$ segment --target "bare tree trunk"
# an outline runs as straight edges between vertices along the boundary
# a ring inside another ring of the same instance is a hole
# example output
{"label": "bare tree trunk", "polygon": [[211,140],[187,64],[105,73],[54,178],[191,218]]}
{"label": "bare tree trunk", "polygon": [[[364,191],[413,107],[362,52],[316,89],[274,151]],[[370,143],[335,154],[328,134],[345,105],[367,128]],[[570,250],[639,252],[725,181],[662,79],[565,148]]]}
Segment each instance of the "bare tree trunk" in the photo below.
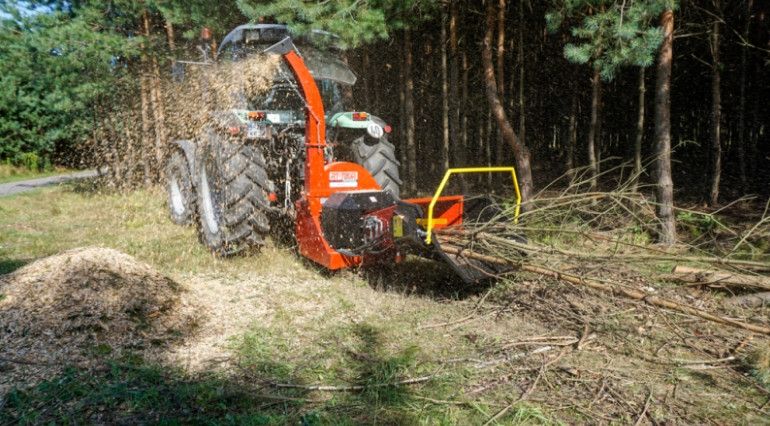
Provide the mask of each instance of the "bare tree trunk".
{"label": "bare tree trunk", "polygon": [[739,170],[742,189],[746,192],[747,188],[746,141],[746,128],[745,121],[746,99],[746,77],[748,46],[748,41],[750,34],[751,15],[753,4],[753,0],[746,0],[746,20],[743,35],[743,44],[741,48],[740,87],[740,94],[738,118],[738,150]]}
{"label": "bare tree trunk", "polygon": [[[486,122],[485,118],[486,116],[483,108],[479,108],[476,117],[477,123],[476,137],[474,146],[474,150],[475,156],[474,160],[480,164],[486,165],[485,142],[485,130]],[[478,176],[479,181],[484,177]]]}
{"label": "bare tree trunk", "polygon": [[175,33],[174,28],[172,22],[166,19],[165,23],[165,27],[168,45],[171,52],[174,53],[176,49],[175,38]]}
{"label": "bare tree trunk", "polygon": [[484,68],[484,78],[488,103],[503,138],[512,148],[516,160],[519,180],[521,187],[521,194],[524,201],[529,201],[533,188],[530,160],[530,153],[527,147],[520,142],[508,118],[498,93],[498,89],[492,59],[492,43],[494,26],[496,21],[494,5],[490,0],[487,4],[486,23],[486,30],[482,48],[482,60]]}
{"label": "bare tree trunk", "polygon": [[150,156],[152,143],[151,144],[152,130],[152,121],[150,108],[149,95],[150,90],[147,75],[146,61],[142,61],[142,69],[140,79],[141,117],[142,125],[141,147],[140,147],[143,176],[143,182],[145,186],[149,186],[152,179],[152,161]]}
{"label": "bare tree trunk", "polygon": [[372,110],[371,97],[370,93],[371,87],[369,82],[370,70],[371,70],[368,49],[364,48],[363,50],[362,65],[364,76],[363,80],[364,102],[364,108],[368,111]]}
{"label": "bare tree trunk", "polygon": [[[712,32],[712,40],[711,47],[713,60],[712,71],[712,122],[711,130],[712,152],[712,170],[710,196],[709,201],[711,206],[715,206],[718,202],[720,187],[722,158],[721,147],[721,88],[720,53],[720,22],[718,18],[714,20]],[[715,5],[718,12],[721,11],[720,0],[715,0]]]}
{"label": "bare tree trunk", "polygon": [[523,36],[525,29],[526,22],[523,15],[524,0],[519,0],[519,31],[518,50],[517,54],[519,66],[519,91],[518,95],[519,109],[519,138],[522,144],[526,146],[526,126],[525,97],[525,72],[526,70],[524,56],[524,40]]}
{"label": "bare tree trunk", "polygon": [[[165,124],[165,116],[161,86],[159,65],[157,55],[150,54],[151,75],[150,96],[154,118],[155,130],[155,141],[154,152],[155,156],[154,163],[156,177],[159,176],[160,170],[162,166],[165,154],[165,144],[167,138]],[[151,35],[151,26],[149,14],[145,9],[143,14],[144,34],[149,42]]]}
{"label": "bare tree trunk", "polygon": [[[164,26],[166,33],[167,41],[172,62],[172,66],[176,64],[177,56],[176,46],[175,31],[173,24],[168,18],[166,18]],[[173,117],[167,131],[167,135],[171,134],[170,138],[173,139],[180,137],[180,133],[178,123],[174,123]]]}
{"label": "bare tree trunk", "polygon": [[[504,104],[505,92],[504,66],[505,54],[505,22],[506,0],[498,0],[497,15],[497,32],[496,57],[497,89],[500,102]],[[496,160],[498,165],[502,165],[505,158],[505,142],[502,133],[497,131]],[[494,0],[488,0],[490,3]]]}
{"label": "bare tree trunk", "polygon": [[[399,89],[399,114],[398,135],[404,143],[406,140],[406,125],[405,102],[405,55],[402,55],[400,63],[398,75]],[[407,157],[406,158],[407,151],[404,144],[399,150],[400,160],[404,166],[403,171],[404,178],[408,180],[409,173]]]}
{"label": "bare tree trunk", "polygon": [[[354,97],[353,90],[352,86],[348,85],[341,85],[341,88],[343,103],[349,107],[347,108],[356,108],[356,100]],[[349,65],[349,61],[347,53],[342,53],[340,56],[341,60],[345,65]]]}
{"label": "bare tree trunk", "polygon": [[[462,153],[461,160],[461,165],[465,165],[467,162],[467,153],[469,148],[468,144],[469,122],[469,116],[468,112],[469,108],[468,102],[469,96],[468,90],[469,74],[469,66],[466,52],[463,49],[462,56],[462,84],[461,105],[463,106],[462,110],[461,127],[461,141],[459,149]],[[458,112],[460,109],[458,105]]]}
{"label": "bare tree trunk", "polygon": [[[492,166],[493,162],[493,158],[492,141],[493,136],[492,113],[488,107],[486,110],[486,121],[485,134],[484,145],[486,161],[486,166]],[[486,180],[487,188],[491,189],[493,184],[492,173],[487,173]]]}
{"label": "bare tree trunk", "polygon": [[634,150],[634,172],[632,191],[636,192],[637,191],[642,172],[642,166],[641,153],[644,133],[645,113],[645,95],[646,91],[645,84],[645,68],[641,66],[639,71],[638,92],[638,113],[635,137]]}
{"label": "bare tree trunk", "polygon": [[597,182],[598,166],[596,142],[598,138],[599,128],[599,102],[601,81],[599,68],[595,68],[591,81],[592,92],[591,113],[591,118],[588,136],[587,148],[590,172],[590,190],[593,191],[597,188]]}
{"label": "bare tree trunk", "polygon": [[114,183],[115,187],[123,187],[125,182],[125,175],[124,166],[128,165],[121,156],[120,147],[121,135],[117,132],[118,121],[115,113],[109,113],[103,119],[107,128],[106,129],[107,138],[105,142],[107,143],[110,148],[111,152]]}
{"label": "bare tree trunk", "polygon": [[[135,153],[135,147],[136,143],[133,132],[134,119],[133,112],[131,111],[124,113],[127,115],[120,120],[123,126],[122,129],[125,133],[126,149],[125,157],[126,161],[126,182],[128,186],[132,186],[134,183],[134,171],[135,167],[138,162]],[[133,104],[131,110],[133,110],[134,105]]]}
{"label": "bare tree trunk", "polygon": [[441,17],[441,25],[440,36],[442,91],[442,141],[440,157],[441,159],[443,170],[449,169],[450,156],[449,147],[450,139],[449,116],[449,88],[448,73],[447,50],[447,17],[446,8],[442,6]]}
{"label": "bare tree trunk", "polygon": [[673,43],[674,15],[673,10],[669,9],[661,14],[661,24],[664,34],[664,39],[660,51],[658,61],[656,88],[655,115],[657,167],[657,191],[658,217],[661,227],[659,237],[660,242],[667,245],[675,244],[676,238],[676,227],[673,206],[673,184],[671,168],[671,140],[670,91],[673,55]]}
{"label": "bare tree trunk", "polygon": [[571,99],[571,104],[569,118],[568,133],[569,131],[566,164],[566,172],[570,179],[574,179],[574,154],[577,143],[577,124],[578,98],[577,91],[573,89]]}
{"label": "bare tree trunk", "polygon": [[404,64],[404,79],[405,83],[404,100],[404,108],[406,123],[407,167],[408,165],[408,186],[410,192],[415,193],[416,189],[417,170],[416,163],[415,124],[413,94],[414,90],[414,83],[412,75],[413,58],[412,45],[412,36],[411,32],[408,28],[404,34],[404,51],[405,55]]}
{"label": "bare tree trunk", "polygon": [[464,165],[464,151],[463,147],[460,143],[461,130],[460,129],[460,114],[459,103],[460,99],[459,86],[459,62],[460,60],[458,48],[458,13],[457,0],[451,0],[450,4],[449,31],[450,61],[449,84],[450,116],[449,124],[450,134],[449,143],[450,141],[452,156],[452,163],[456,166],[460,166]]}

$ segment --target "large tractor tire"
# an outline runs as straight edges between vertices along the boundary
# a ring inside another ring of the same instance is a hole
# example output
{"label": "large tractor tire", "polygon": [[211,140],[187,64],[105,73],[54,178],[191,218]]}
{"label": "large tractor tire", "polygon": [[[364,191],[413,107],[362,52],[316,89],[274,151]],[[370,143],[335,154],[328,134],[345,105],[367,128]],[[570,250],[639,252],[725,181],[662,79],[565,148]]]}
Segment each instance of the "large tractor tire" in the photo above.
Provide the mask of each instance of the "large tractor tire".
{"label": "large tractor tire", "polygon": [[388,141],[387,135],[383,135],[380,139],[375,139],[366,135],[358,138],[352,142],[352,149],[354,161],[364,167],[374,178],[380,186],[382,190],[388,191],[396,198],[400,198],[400,187],[402,184],[399,171],[400,163],[395,154],[395,146]]}
{"label": "large tractor tire", "polygon": [[167,202],[171,219],[175,224],[182,225],[189,225],[193,223],[195,216],[195,197],[190,166],[183,152],[175,147],[172,151],[167,161],[165,171],[167,191]]}
{"label": "large tractor tire", "polygon": [[269,194],[273,187],[268,178],[265,161],[259,147],[236,140],[223,140],[214,135],[210,135],[208,144],[199,150],[196,185],[199,223],[199,232],[202,242],[215,254],[226,256],[234,255],[248,249],[261,247],[270,228],[267,212],[269,208]]}

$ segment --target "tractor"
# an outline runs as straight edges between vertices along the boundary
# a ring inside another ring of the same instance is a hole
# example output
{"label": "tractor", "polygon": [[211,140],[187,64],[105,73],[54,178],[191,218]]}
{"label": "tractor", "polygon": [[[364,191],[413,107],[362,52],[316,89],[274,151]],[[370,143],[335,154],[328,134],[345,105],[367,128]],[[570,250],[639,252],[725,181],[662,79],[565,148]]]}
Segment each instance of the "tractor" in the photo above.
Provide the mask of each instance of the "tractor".
{"label": "tractor", "polygon": [[[284,25],[241,25],[227,35],[218,49],[217,60],[238,60],[252,53],[280,56],[283,75],[261,99],[250,100],[242,110],[229,111],[223,125],[213,124],[191,139],[174,141],[166,168],[169,210],[173,221],[180,224],[196,223],[201,241],[215,254],[228,256],[262,245],[271,228],[280,237],[291,236],[300,255],[328,270],[398,263],[409,254],[445,261],[466,281],[471,282],[497,275],[509,267],[466,258],[456,251],[443,250],[437,231],[461,228],[464,223],[487,223],[504,220],[517,220],[520,200],[515,170],[511,167],[449,169],[433,197],[401,199],[400,181],[394,146],[388,139],[392,128],[382,119],[363,111],[344,111],[344,93],[355,81],[355,76],[333,50],[320,51],[313,45],[314,37],[333,40],[331,33],[315,32],[302,38],[294,37]],[[490,197],[440,196],[451,175],[472,172],[510,172],[517,195],[515,217],[508,217]],[[204,55],[204,64],[213,63]]]}
{"label": "tractor", "polygon": [[[189,139],[173,141],[166,165],[169,207],[172,220],[178,224],[193,224],[197,219],[202,242],[211,250],[222,255],[231,255],[262,244],[271,227],[272,215],[291,220],[296,216],[294,202],[300,194],[304,170],[304,102],[291,76],[286,71],[279,73],[270,91],[256,99],[249,99],[231,111],[226,111],[229,120],[219,120]],[[388,141],[391,127],[378,117],[362,111],[345,111],[345,94],[356,81],[356,76],[341,58],[335,45],[335,36],[320,30],[298,39],[303,43],[303,53],[325,104],[325,122],[331,131],[325,154],[328,158],[343,158],[363,166],[381,187],[397,199],[400,194],[399,162],[396,157],[394,145]],[[274,24],[249,24],[237,27],[222,40],[215,56],[207,51],[208,44],[201,45],[202,61],[193,64],[209,65],[207,72],[216,72],[217,63],[242,60],[252,54],[258,53],[291,34],[286,26]],[[242,135],[232,134],[243,129]]]}

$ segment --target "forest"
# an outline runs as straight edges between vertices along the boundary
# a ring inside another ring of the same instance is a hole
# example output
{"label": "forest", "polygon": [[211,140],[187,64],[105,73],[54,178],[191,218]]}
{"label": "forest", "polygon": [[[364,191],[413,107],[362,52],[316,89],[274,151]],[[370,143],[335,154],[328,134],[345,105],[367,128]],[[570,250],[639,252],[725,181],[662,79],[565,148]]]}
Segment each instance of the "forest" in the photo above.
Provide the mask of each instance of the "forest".
{"label": "forest", "polygon": [[770,1],[760,0],[0,0],[0,424],[544,424],[765,424],[770,414]]}
{"label": "forest", "polygon": [[768,117],[770,34],[767,2],[747,0],[675,1],[671,0],[437,1],[424,0],[312,2],[239,0],[234,2],[118,1],[9,2],[4,8],[0,69],[0,160],[39,168],[52,163],[83,167],[110,164],[115,184],[127,187],[155,182],[168,142],[176,136],[166,111],[174,90],[168,83],[174,61],[196,59],[200,30],[207,27],[214,45],[234,26],[251,21],[288,23],[298,34],[313,28],[339,34],[347,59],[359,76],[351,106],[378,114],[391,123],[407,192],[430,191],[448,166],[516,163],[525,198],[559,177],[581,178],[589,190],[614,187],[629,180],[658,197],[661,217],[669,230],[663,239],[673,239],[673,199],[715,206],[746,194],[768,193]]}

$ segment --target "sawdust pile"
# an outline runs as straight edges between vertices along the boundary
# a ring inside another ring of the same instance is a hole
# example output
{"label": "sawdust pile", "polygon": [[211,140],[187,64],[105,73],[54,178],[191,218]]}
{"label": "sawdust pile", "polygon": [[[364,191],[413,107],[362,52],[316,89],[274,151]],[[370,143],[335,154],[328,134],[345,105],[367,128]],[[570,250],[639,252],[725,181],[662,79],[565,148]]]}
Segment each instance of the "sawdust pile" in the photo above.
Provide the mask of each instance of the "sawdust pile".
{"label": "sawdust pile", "polygon": [[[32,366],[54,367],[63,364],[74,364],[84,362],[95,354],[118,354],[125,350],[142,350],[165,345],[191,332],[199,321],[195,307],[185,303],[180,296],[182,289],[178,284],[130,256],[113,249],[90,247],[76,249],[36,261],[7,276],[0,279],[0,370],[17,370]],[[0,379],[0,388],[5,380]]]}

